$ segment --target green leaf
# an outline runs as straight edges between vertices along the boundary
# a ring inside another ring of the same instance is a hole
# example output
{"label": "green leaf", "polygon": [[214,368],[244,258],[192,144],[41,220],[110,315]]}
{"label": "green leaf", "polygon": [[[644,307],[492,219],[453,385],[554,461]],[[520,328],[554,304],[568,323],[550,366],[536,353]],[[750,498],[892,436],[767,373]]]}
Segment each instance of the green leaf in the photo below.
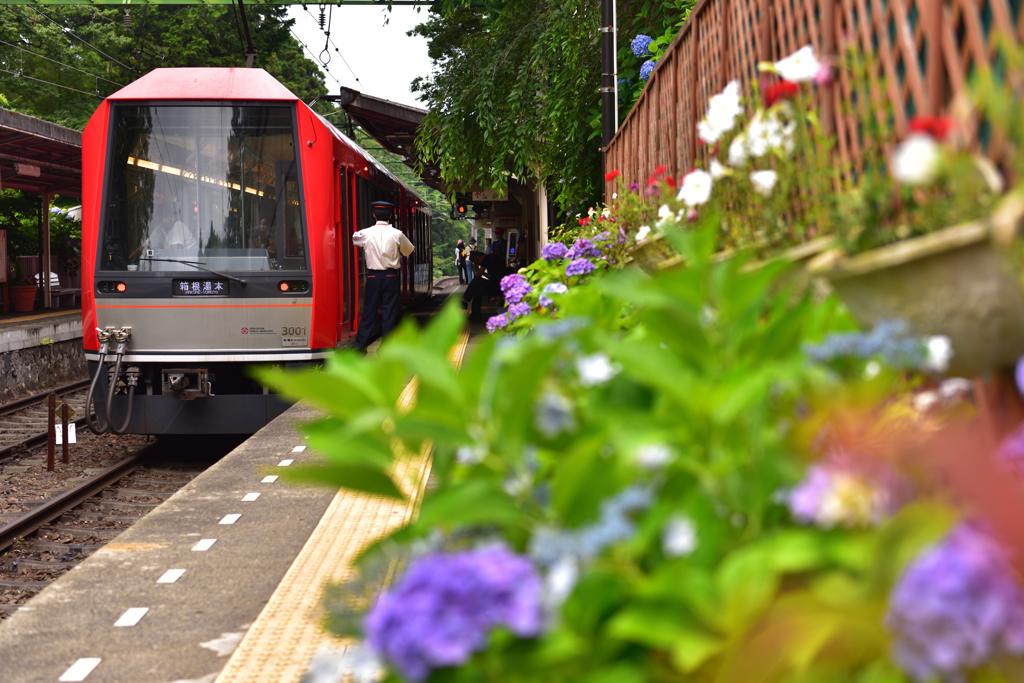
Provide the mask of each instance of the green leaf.
{"label": "green leaf", "polygon": [[494,483],[477,479],[444,488],[433,494],[428,495],[424,500],[416,524],[422,527],[442,526],[450,529],[456,526],[467,526],[495,524],[504,526],[520,522],[523,518],[523,513],[512,498]]}
{"label": "green leaf", "polygon": [[303,465],[290,468],[281,475],[284,480],[300,483],[309,483],[336,488],[341,488],[403,501],[405,497],[383,469],[366,465],[350,464],[332,464],[330,465]]}
{"label": "green leaf", "polygon": [[759,546],[746,546],[727,555],[718,569],[715,576],[716,585],[723,603],[722,622],[730,633],[738,633],[742,631],[769,606],[778,588],[779,578],[771,562],[771,554]]}
{"label": "green leaf", "polygon": [[819,568],[827,559],[827,552],[826,543],[821,534],[815,531],[802,529],[792,529],[782,532],[768,541],[767,546],[772,567],[779,572],[803,572]]}

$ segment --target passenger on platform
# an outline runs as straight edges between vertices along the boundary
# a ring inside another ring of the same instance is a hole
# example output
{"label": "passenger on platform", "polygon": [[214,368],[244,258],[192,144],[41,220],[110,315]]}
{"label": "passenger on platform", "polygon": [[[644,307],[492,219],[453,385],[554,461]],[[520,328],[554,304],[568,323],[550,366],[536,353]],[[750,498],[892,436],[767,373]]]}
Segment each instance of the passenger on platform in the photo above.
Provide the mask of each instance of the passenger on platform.
{"label": "passenger on platform", "polygon": [[466,249],[463,240],[459,239],[456,248],[456,263],[459,276],[459,285],[468,284],[467,276]]}
{"label": "passenger on platform", "polygon": [[401,257],[411,255],[415,247],[401,231],[390,225],[394,205],[383,201],[371,203],[371,211],[377,224],[353,233],[353,244],[364,249],[366,268],[363,309],[355,342],[355,348],[364,353],[369,344],[379,308],[383,309],[381,315],[382,337],[387,336],[398,322],[398,307],[401,283],[400,274]]}
{"label": "passenger on platform", "polygon": [[487,255],[491,254],[493,249],[492,244],[492,238],[485,238],[485,247],[484,254]]}
{"label": "passenger on platform", "polygon": [[512,264],[511,263],[513,270],[517,270],[526,266],[531,262],[528,256],[528,245],[525,235],[520,235],[517,240],[515,258]]}
{"label": "passenger on platform", "polygon": [[472,263],[472,254],[476,252],[476,248],[477,242],[475,238],[470,238],[468,245],[465,247],[466,261],[466,266],[467,286],[471,284],[476,275],[474,267]]}
{"label": "passenger on platform", "polygon": [[495,238],[492,244],[492,249],[491,253],[497,256],[502,266],[504,266],[507,262],[507,249],[506,242],[503,236],[503,230],[499,228],[494,229]]}
{"label": "passenger on platform", "polygon": [[477,276],[467,288],[462,297],[462,302],[464,307],[472,306],[470,320],[478,321],[482,320],[481,309],[484,297],[494,297],[503,295],[500,288],[501,278],[510,272],[503,264],[496,253],[484,254],[472,252],[473,262],[477,267]]}

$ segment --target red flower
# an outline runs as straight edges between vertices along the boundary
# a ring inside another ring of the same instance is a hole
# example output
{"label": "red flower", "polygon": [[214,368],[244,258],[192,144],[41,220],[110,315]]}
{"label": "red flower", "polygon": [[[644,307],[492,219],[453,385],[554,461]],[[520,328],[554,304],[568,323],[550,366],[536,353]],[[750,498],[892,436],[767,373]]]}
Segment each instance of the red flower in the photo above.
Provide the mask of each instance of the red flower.
{"label": "red flower", "polygon": [[610,182],[621,175],[621,172],[618,170],[612,170],[605,175],[606,182]]}
{"label": "red flower", "polygon": [[665,180],[669,185],[670,187],[675,188],[676,186],[676,182],[673,178],[672,176],[666,176]]}
{"label": "red flower", "polygon": [[953,120],[949,117],[927,116],[915,116],[910,121],[910,130],[915,133],[922,133],[928,135],[936,140],[943,140],[953,128]]}
{"label": "red flower", "polygon": [[580,226],[584,226],[589,225],[590,222],[590,218],[581,218],[583,219],[579,219],[579,224]]}
{"label": "red flower", "polygon": [[655,175],[651,175],[648,180],[647,183],[648,186],[656,186],[658,183],[657,177]]}
{"label": "red flower", "polygon": [[766,108],[770,107],[780,100],[784,99],[788,100],[794,98],[799,91],[799,86],[795,83],[783,80],[766,87],[764,98]]}
{"label": "red flower", "polygon": [[657,166],[654,171],[655,176],[656,175],[661,175],[665,174],[667,170],[667,166],[663,164],[658,166]]}

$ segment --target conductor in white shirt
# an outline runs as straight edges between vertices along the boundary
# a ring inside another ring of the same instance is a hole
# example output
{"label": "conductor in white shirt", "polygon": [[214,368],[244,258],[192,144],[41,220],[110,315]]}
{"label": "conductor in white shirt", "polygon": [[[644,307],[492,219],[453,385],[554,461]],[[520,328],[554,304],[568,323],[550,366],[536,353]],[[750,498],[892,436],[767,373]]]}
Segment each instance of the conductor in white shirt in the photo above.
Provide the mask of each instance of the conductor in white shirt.
{"label": "conductor in white shirt", "polygon": [[400,273],[401,257],[411,255],[415,247],[404,234],[390,224],[393,212],[393,205],[383,201],[371,203],[371,211],[377,223],[353,234],[353,244],[364,249],[367,273],[364,294],[363,310],[354,346],[364,353],[370,342],[378,308],[382,308],[382,337],[387,336],[397,323],[400,288]]}

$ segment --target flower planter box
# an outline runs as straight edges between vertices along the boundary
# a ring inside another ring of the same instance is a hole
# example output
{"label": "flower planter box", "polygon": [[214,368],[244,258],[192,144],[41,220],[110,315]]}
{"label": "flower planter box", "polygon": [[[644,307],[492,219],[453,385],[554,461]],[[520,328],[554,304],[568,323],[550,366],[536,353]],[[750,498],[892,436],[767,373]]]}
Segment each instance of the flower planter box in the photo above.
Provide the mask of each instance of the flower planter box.
{"label": "flower planter box", "polygon": [[836,249],[819,255],[807,266],[811,275],[827,278],[859,324],[868,328],[885,319],[902,319],[918,335],[947,335],[951,340],[954,353],[948,374],[974,377],[990,370],[1012,366],[1024,352],[1024,289],[1009,268],[1003,249],[1015,239],[1024,221],[1024,197],[1014,196],[1005,200],[991,216],[848,257]]}
{"label": "flower planter box", "polygon": [[13,311],[18,312],[29,312],[33,310],[38,287],[34,285],[10,285],[10,301]]}

